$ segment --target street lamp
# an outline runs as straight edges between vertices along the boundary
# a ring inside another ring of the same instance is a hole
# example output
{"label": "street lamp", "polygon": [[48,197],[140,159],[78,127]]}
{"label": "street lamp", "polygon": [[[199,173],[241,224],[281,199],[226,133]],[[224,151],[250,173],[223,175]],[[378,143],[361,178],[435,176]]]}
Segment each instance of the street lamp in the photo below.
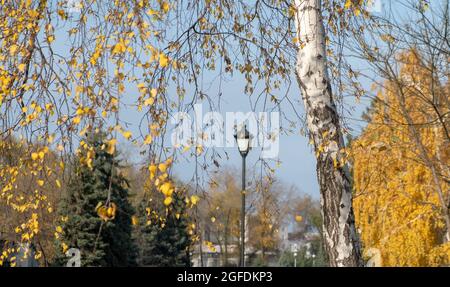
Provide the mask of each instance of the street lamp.
{"label": "street lamp", "polygon": [[297,267],[297,258],[298,250],[298,246],[295,242],[291,247],[291,251],[293,252],[294,256],[294,267]]}
{"label": "street lamp", "polygon": [[238,147],[239,151],[242,157],[242,181],[241,204],[241,229],[240,236],[241,234],[240,266],[245,268],[245,194],[246,186],[245,181],[246,183],[245,177],[246,177],[245,173],[246,169],[246,157],[250,149],[250,144],[251,138],[249,133],[245,125],[240,131],[236,131],[235,136],[234,134]]}

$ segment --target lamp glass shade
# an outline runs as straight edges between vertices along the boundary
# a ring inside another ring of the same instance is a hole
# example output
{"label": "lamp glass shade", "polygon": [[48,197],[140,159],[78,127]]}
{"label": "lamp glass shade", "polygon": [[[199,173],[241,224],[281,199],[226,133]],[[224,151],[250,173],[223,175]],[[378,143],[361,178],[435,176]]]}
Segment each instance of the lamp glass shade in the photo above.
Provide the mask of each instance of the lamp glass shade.
{"label": "lamp glass shade", "polygon": [[247,138],[237,138],[237,142],[238,148],[241,153],[245,153],[248,152],[249,148],[249,144],[250,140]]}

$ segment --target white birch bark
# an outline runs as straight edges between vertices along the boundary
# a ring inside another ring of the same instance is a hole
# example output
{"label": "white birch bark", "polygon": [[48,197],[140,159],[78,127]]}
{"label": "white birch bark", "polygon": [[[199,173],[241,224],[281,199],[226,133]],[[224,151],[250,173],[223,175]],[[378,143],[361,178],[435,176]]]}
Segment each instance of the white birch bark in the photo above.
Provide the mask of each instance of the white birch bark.
{"label": "white birch bark", "polygon": [[301,91],[306,113],[309,136],[313,142],[317,157],[317,172],[321,195],[323,222],[324,243],[329,259],[330,266],[362,266],[362,260],[359,242],[355,227],[352,203],[352,192],[347,165],[339,166],[340,149],[344,147],[344,143],[337,110],[333,100],[329,76],[327,70],[325,34],[322,17],[320,0],[295,0],[296,14],[296,27],[299,44],[296,72]]}

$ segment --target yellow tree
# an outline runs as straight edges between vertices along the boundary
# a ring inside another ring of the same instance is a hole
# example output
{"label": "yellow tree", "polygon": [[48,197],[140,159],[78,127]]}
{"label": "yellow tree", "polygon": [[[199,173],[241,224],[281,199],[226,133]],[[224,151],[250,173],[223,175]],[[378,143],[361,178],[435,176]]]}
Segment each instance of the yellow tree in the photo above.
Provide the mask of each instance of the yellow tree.
{"label": "yellow tree", "polygon": [[250,217],[249,222],[249,244],[255,252],[260,252],[260,256],[258,259],[263,264],[267,264],[266,254],[270,252],[274,252],[278,250],[281,239],[279,230],[283,220],[289,213],[289,202],[292,198],[293,189],[285,186],[275,178],[264,177],[256,182],[255,190],[254,211]]}
{"label": "yellow tree", "polygon": [[222,258],[222,262],[223,266],[231,265],[230,258],[238,255],[235,253],[238,249],[233,247],[239,245],[240,223],[240,210],[241,190],[236,180],[237,177],[235,172],[226,170],[213,177],[210,183],[209,188],[208,195],[202,203],[200,212],[200,216],[203,220],[202,224],[204,229],[206,245],[210,245],[209,242],[213,242],[219,245]]}
{"label": "yellow tree", "polygon": [[448,83],[441,84],[442,79],[437,78],[425,58],[420,56],[415,49],[401,54],[398,58],[401,66],[398,76],[389,78],[385,83],[383,90],[379,92],[370,111],[370,121],[361,136],[351,144],[351,155],[353,163],[354,188],[356,193],[354,202],[357,225],[360,231],[365,251],[373,254],[374,249],[379,251],[382,266],[430,266],[450,264],[449,222],[449,155],[448,120],[440,121],[434,118],[436,109],[448,115]]}
{"label": "yellow tree", "polygon": [[[55,227],[53,223],[57,217],[56,209],[58,202],[65,190],[63,178],[64,170],[64,164],[54,151],[42,144],[36,144],[29,146],[22,140],[13,138],[6,141],[0,141],[0,177],[2,181],[0,196],[0,239],[6,242],[0,246],[4,251],[0,255],[0,264],[7,260],[14,266],[19,258],[10,257],[19,252],[20,242],[24,247],[28,243],[32,243],[36,251],[34,257],[43,265],[48,265],[54,255],[53,248],[53,235],[55,231]],[[28,158],[20,158],[25,150],[33,150]],[[31,257],[32,254],[25,254]]]}

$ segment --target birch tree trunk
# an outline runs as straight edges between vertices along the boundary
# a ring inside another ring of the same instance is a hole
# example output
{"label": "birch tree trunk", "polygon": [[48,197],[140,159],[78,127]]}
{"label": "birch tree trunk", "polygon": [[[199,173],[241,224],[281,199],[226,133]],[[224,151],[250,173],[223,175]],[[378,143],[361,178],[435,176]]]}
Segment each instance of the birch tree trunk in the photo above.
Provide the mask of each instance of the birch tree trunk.
{"label": "birch tree trunk", "polygon": [[340,165],[340,150],[344,147],[344,143],[337,110],[332,95],[330,81],[327,70],[325,34],[321,12],[321,0],[295,0],[296,16],[296,27],[299,44],[296,72],[301,91],[307,118],[307,122],[310,138],[313,142],[317,157],[317,174],[320,187],[323,222],[324,243],[329,260],[330,266],[363,266],[358,237],[355,226],[352,204],[352,191],[347,165]]}

